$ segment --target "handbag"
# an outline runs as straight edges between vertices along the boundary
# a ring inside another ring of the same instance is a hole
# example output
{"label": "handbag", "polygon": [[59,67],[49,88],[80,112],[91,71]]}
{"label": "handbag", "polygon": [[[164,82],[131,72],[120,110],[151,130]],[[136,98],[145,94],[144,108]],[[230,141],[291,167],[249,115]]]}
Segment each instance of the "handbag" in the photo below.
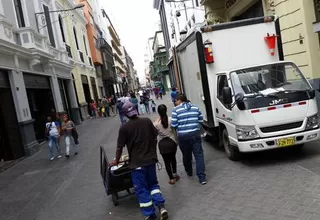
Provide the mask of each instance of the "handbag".
{"label": "handbag", "polygon": [[76,129],[74,129],[76,128],[72,129],[72,136],[76,145],[79,144],[78,138],[79,136]]}

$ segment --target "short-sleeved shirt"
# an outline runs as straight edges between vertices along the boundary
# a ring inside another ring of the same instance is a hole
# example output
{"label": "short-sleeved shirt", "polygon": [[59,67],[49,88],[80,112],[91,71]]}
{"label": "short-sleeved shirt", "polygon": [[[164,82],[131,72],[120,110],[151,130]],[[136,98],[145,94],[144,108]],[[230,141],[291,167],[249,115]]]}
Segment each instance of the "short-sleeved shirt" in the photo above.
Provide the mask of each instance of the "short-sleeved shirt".
{"label": "short-sleeved shirt", "polygon": [[118,147],[123,147],[127,146],[128,151],[129,155],[129,168],[133,169],[150,165],[158,162],[157,155],[157,137],[158,133],[152,122],[149,118],[136,118],[129,121],[122,125],[119,130],[118,143]]}
{"label": "short-sleeved shirt", "polygon": [[50,122],[46,123],[46,127],[49,131],[49,136],[58,136],[59,134],[59,133],[58,129],[60,125],[59,122],[55,121],[56,122]]}
{"label": "short-sleeved shirt", "polygon": [[66,136],[70,136],[72,135],[72,131],[71,128],[75,128],[75,124],[71,121],[66,122],[68,123],[63,122],[62,125],[62,127],[66,127],[68,129],[64,131],[64,133]]}

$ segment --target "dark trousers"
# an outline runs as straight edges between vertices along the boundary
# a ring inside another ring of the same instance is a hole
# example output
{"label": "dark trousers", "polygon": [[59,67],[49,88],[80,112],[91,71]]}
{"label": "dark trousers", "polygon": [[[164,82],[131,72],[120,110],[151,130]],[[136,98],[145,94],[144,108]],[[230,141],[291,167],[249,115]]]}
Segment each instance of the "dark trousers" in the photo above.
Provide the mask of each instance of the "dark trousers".
{"label": "dark trousers", "polygon": [[160,190],[159,184],[158,183],[156,171],[156,166],[157,165],[153,164],[148,166],[138,168],[132,171],[132,179],[134,186],[136,195],[137,195],[140,206],[141,209],[144,216],[154,216],[156,212],[155,207],[155,206],[160,207],[164,206],[165,201]]}
{"label": "dark trousers", "polygon": [[108,116],[109,118],[110,114],[110,108],[109,107],[105,107],[105,112],[103,113],[104,117],[107,117]]}
{"label": "dark trousers", "polygon": [[205,170],[204,157],[202,145],[201,140],[200,131],[199,134],[188,136],[179,137],[179,144],[181,151],[183,155],[183,162],[185,169],[185,170],[189,176],[192,176],[193,172],[192,165],[192,154],[193,152],[196,162],[196,172],[200,182],[205,181],[206,179]]}
{"label": "dark trousers", "polygon": [[172,153],[161,154],[163,158],[165,165],[166,170],[170,179],[170,180],[174,179],[174,174],[178,173],[177,172],[177,165],[176,156],[176,152],[172,152]]}

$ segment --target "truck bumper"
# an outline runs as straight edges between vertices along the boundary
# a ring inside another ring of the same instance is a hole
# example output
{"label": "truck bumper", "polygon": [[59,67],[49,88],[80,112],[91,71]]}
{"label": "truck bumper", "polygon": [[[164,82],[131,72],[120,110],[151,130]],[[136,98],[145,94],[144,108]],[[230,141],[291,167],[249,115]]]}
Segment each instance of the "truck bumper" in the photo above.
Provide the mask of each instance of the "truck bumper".
{"label": "truck bumper", "polygon": [[235,143],[238,147],[240,152],[253,152],[266,150],[278,148],[284,148],[280,146],[279,146],[278,142],[280,139],[293,138],[295,139],[295,143],[289,146],[285,146],[288,147],[298,145],[306,143],[320,139],[320,127],[319,129],[307,131],[302,132],[294,134],[280,136],[274,137],[261,138],[256,140],[244,141],[239,142],[238,140],[231,138],[231,143]]}

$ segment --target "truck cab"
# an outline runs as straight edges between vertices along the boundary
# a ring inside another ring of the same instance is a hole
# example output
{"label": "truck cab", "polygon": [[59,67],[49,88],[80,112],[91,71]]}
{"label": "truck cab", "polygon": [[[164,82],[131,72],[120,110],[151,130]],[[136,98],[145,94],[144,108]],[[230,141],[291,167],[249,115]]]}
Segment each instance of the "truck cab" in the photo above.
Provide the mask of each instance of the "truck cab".
{"label": "truck cab", "polygon": [[220,128],[221,141],[229,159],[237,159],[240,152],[251,152],[291,146],[303,146],[304,143],[319,139],[320,131],[318,124],[318,110],[314,91],[299,69],[293,62],[285,61],[270,63],[222,72],[216,74],[217,92],[215,102],[215,118]]}

